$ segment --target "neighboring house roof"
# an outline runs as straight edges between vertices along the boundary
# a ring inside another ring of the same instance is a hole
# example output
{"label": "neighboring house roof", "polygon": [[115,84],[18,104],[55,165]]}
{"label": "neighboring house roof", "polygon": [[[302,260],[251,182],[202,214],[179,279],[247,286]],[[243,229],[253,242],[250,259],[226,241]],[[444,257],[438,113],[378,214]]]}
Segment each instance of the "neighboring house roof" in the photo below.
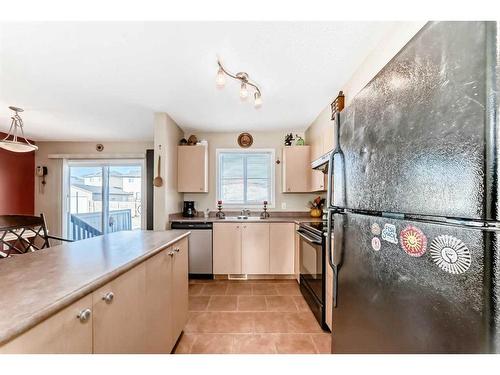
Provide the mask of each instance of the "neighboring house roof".
{"label": "neighboring house roof", "polygon": [[[102,189],[100,186],[96,186],[81,184],[72,184],[72,186],[73,186],[80,189],[85,190],[94,194],[98,194],[102,193]],[[113,187],[109,187],[109,194],[112,195],[133,195],[133,193],[131,192],[126,192],[121,189],[120,189]]]}
{"label": "neighboring house roof", "polygon": [[[140,171],[136,171],[132,170],[125,173],[117,172],[119,171],[114,171],[110,172],[110,176],[113,177],[135,178],[141,178]],[[102,173],[100,171],[98,172],[92,173],[81,176],[82,178],[101,177],[102,177]]]}

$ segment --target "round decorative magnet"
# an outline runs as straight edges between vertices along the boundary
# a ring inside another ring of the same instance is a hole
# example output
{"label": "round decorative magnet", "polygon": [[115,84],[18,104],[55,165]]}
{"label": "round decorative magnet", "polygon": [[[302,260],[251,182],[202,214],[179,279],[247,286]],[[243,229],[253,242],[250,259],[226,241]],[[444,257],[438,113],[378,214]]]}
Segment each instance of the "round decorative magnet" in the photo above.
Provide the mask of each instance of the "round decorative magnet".
{"label": "round decorative magnet", "polygon": [[372,245],[373,250],[378,251],[381,249],[381,242],[379,238],[377,237],[373,237],[371,243],[371,247]]}
{"label": "round decorative magnet", "polygon": [[411,225],[407,225],[400,233],[400,238],[401,246],[406,253],[411,256],[416,257],[420,257],[426,252],[427,248],[427,239],[423,232],[418,228]]}
{"label": "round decorative magnet", "polygon": [[376,236],[379,236],[381,233],[381,229],[378,223],[372,223],[371,226],[371,233]]}
{"label": "round decorative magnet", "polygon": [[430,254],[433,261],[443,270],[452,274],[460,274],[466,272],[469,268],[471,264],[471,255],[469,250],[465,244],[459,239],[449,235],[441,235],[433,240],[430,247]]}

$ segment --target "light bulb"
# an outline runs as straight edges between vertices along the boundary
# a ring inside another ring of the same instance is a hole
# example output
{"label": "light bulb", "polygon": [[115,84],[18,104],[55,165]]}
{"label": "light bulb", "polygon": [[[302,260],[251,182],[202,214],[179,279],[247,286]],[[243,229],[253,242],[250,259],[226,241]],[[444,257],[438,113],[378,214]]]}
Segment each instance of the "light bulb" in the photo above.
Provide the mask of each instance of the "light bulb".
{"label": "light bulb", "polygon": [[222,88],[224,87],[225,83],[225,75],[222,69],[223,68],[219,68],[216,78],[216,83],[217,87]]}
{"label": "light bulb", "polygon": [[255,91],[254,98],[254,107],[256,108],[260,108],[262,105],[262,98],[260,93],[256,92]]}
{"label": "light bulb", "polygon": [[248,95],[248,90],[246,85],[243,81],[241,84],[240,93],[240,99],[244,101],[245,100],[247,99]]}

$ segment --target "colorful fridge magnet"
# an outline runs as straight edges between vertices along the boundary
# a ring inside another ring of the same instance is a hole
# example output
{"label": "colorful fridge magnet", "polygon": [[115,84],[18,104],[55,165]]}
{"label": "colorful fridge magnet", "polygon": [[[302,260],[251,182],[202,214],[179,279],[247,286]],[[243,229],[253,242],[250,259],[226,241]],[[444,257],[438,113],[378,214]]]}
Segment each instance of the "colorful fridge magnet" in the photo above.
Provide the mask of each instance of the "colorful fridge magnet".
{"label": "colorful fridge magnet", "polygon": [[430,254],[433,261],[443,270],[452,274],[461,274],[467,271],[471,264],[471,255],[469,250],[465,244],[461,240],[449,235],[441,235],[433,240],[430,247]]}
{"label": "colorful fridge magnet", "polygon": [[381,229],[378,223],[372,223],[371,226],[371,233],[376,236],[379,236],[381,233]]}
{"label": "colorful fridge magnet", "polygon": [[419,228],[409,225],[400,232],[400,236],[401,246],[405,252],[409,255],[413,257],[420,257],[426,252],[427,248],[427,239],[423,232]]}
{"label": "colorful fridge magnet", "polygon": [[374,251],[379,251],[381,248],[381,242],[379,238],[377,237],[373,237],[371,241],[371,245]]}
{"label": "colorful fridge magnet", "polygon": [[382,231],[382,239],[391,243],[396,244],[398,243],[397,234],[395,225],[386,223]]}

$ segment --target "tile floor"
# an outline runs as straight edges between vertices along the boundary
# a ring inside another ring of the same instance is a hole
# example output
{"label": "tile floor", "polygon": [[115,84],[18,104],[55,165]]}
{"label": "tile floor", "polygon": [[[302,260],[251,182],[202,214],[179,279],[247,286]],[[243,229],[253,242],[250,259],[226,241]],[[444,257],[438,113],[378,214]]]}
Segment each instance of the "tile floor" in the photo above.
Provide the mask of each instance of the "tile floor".
{"label": "tile floor", "polygon": [[296,280],[251,280],[247,281],[191,280],[189,287],[189,320],[175,350],[175,354],[206,354],[210,353],[257,354],[299,354],[330,353],[330,334],[323,332],[302,296]]}

